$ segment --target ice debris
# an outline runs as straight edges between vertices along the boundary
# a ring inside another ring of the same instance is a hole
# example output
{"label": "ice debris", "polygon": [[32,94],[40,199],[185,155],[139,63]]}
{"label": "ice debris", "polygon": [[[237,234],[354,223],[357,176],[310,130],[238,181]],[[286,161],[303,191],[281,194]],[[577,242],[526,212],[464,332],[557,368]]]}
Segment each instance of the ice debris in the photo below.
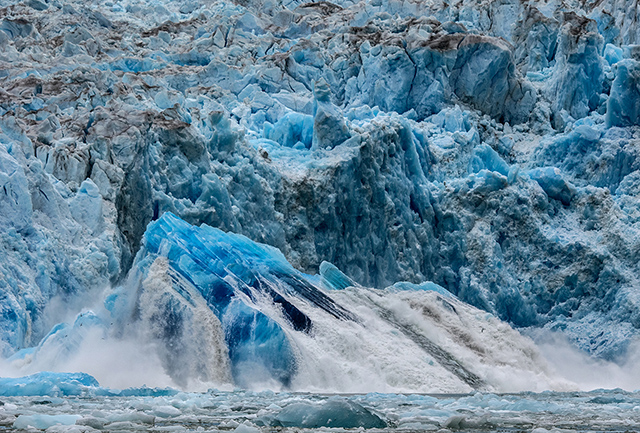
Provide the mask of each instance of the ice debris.
{"label": "ice debris", "polygon": [[53,426],[60,425],[62,426],[75,425],[78,420],[82,418],[80,415],[56,415],[36,414],[34,415],[19,415],[13,424],[13,428],[20,429],[26,429],[33,428],[41,430],[45,430]]}
{"label": "ice debris", "polygon": [[[587,393],[537,393],[499,395],[490,393],[442,396],[389,394],[347,395],[338,399],[339,406],[359,407],[388,422],[388,429],[426,431],[463,429],[480,430],[495,430],[503,427],[539,433],[562,432],[558,427],[571,423],[605,431],[609,428],[618,431],[637,430],[639,425],[634,408],[638,406],[639,394],[617,390],[599,390]],[[302,426],[274,427],[268,422],[290,407],[322,408],[337,400],[334,396],[264,392],[221,392],[213,390],[207,393],[183,393],[168,397],[91,397],[68,399],[62,404],[55,398],[4,398],[5,405],[0,407],[0,422],[11,428],[18,417],[53,421],[54,417],[79,417],[73,426],[51,427],[48,432],[64,431],[125,430],[147,430],[154,428],[170,432],[184,431],[184,424],[196,424],[205,431],[221,429],[243,433],[269,432],[275,428],[286,433],[298,431]],[[161,419],[152,414],[171,409],[181,414]],[[357,414],[353,411],[349,414],[357,421]],[[350,421],[344,415],[337,420]],[[316,417],[312,411],[309,418]]]}

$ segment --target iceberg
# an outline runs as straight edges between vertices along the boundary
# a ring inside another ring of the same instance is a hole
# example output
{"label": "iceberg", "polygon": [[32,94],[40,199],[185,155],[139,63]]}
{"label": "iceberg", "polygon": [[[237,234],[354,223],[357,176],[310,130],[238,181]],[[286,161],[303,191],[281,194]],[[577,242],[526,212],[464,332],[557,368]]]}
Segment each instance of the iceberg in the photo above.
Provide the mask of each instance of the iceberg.
{"label": "iceberg", "polygon": [[88,374],[82,373],[63,373],[42,372],[20,378],[0,378],[0,396],[78,396],[83,395],[95,388],[99,386],[97,380]]}
{"label": "iceberg", "polygon": [[25,429],[34,428],[42,430],[46,430],[50,427],[58,425],[64,426],[75,425],[77,420],[81,419],[81,417],[77,415],[53,415],[40,414],[36,415],[19,415],[13,425],[14,428],[19,429]]}
{"label": "iceberg", "polygon": [[357,403],[346,400],[330,400],[319,406],[302,403],[295,403],[288,406],[278,413],[272,421],[272,425],[286,427],[313,428],[329,427],[332,428],[384,428],[388,426],[381,418]]}
{"label": "iceberg", "polygon": [[[280,307],[290,326],[297,331],[310,333],[312,328],[312,321],[287,298],[293,295],[299,297],[339,319],[348,320],[357,320],[356,316],[333,302],[329,297],[309,283],[290,265],[279,251],[271,247],[259,245],[242,236],[235,236],[210,227],[195,228],[169,213],[165,213],[158,221],[151,223],[143,239],[143,248],[139,254],[136,266],[143,273],[160,257],[168,258],[168,265],[196,289],[221,323],[229,353],[234,379],[239,385],[246,386],[250,383],[244,376],[251,376],[254,381],[260,381],[262,375],[288,385],[296,369],[296,358],[285,333],[280,325],[246,300],[257,302],[259,298],[266,297]],[[169,338],[177,332],[183,320],[179,311],[171,310],[171,303],[155,320],[165,322],[170,317],[164,334]],[[181,293],[189,303],[194,303],[187,291]]]}

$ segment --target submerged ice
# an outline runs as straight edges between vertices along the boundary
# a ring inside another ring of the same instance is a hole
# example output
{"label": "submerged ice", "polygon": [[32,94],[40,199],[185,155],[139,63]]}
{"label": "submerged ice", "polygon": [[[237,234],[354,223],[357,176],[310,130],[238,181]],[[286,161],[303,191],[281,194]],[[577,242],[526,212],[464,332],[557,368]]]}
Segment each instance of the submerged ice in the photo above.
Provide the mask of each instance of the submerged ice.
{"label": "submerged ice", "polygon": [[639,193],[638,126],[640,115],[637,10],[629,1],[605,0],[588,7],[577,1],[424,1],[250,2],[126,0],[91,6],[75,0],[0,0],[0,310],[0,353],[20,372],[87,363],[77,355],[104,340],[138,347],[167,384],[186,387],[194,382],[325,390],[416,390],[523,389],[537,386],[515,380],[520,371],[532,372],[543,388],[554,386],[530,342],[502,323],[560,333],[578,349],[597,358],[623,363],[638,340]]}

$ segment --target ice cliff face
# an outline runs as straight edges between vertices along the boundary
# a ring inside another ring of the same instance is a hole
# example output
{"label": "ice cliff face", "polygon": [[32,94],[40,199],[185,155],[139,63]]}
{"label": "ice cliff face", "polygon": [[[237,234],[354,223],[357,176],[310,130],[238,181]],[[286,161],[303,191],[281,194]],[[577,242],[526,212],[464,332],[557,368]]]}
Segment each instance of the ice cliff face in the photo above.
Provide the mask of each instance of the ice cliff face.
{"label": "ice cliff face", "polygon": [[[324,260],[332,263],[356,283],[382,288],[399,281],[433,281],[464,300],[518,326],[544,327],[565,332],[577,346],[597,356],[614,359],[623,354],[638,332],[640,184],[637,125],[640,117],[638,6],[634,2],[605,0],[592,5],[582,2],[462,1],[457,3],[378,0],[358,2],[143,2],[127,0],[94,4],[72,1],[0,1],[0,339],[4,356],[38,343],[58,320],[60,300],[80,307],[104,288],[124,282],[139,251],[159,254],[142,240],[148,224],[169,211],[191,224],[206,224],[278,248],[296,269],[313,275]],[[242,355],[242,345],[217,335],[206,350]],[[209,324],[224,323],[223,308],[214,316],[202,309],[187,314],[206,315]],[[288,369],[277,363],[265,367],[286,383]],[[209,333],[200,320],[190,334]]]}

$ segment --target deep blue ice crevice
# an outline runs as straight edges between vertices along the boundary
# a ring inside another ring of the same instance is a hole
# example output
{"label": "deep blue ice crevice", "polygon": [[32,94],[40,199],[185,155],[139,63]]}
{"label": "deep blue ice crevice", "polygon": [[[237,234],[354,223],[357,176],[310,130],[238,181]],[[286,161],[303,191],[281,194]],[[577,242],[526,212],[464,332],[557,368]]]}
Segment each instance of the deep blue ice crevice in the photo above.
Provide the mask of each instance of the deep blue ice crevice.
{"label": "deep blue ice crevice", "polygon": [[314,117],[300,113],[290,112],[281,117],[274,125],[264,122],[264,134],[265,138],[275,141],[286,147],[293,147],[301,149],[308,149],[312,147],[313,133]]}
{"label": "deep blue ice crevice", "polygon": [[514,55],[516,63],[520,66],[522,73],[526,76],[530,73],[534,73],[539,72],[555,64],[555,57],[557,50],[557,41],[560,25],[558,21],[554,18],[545,16],[540,10],[533,5],[527,4],[515,25],[513,29],[512,42],[514,45]]}

